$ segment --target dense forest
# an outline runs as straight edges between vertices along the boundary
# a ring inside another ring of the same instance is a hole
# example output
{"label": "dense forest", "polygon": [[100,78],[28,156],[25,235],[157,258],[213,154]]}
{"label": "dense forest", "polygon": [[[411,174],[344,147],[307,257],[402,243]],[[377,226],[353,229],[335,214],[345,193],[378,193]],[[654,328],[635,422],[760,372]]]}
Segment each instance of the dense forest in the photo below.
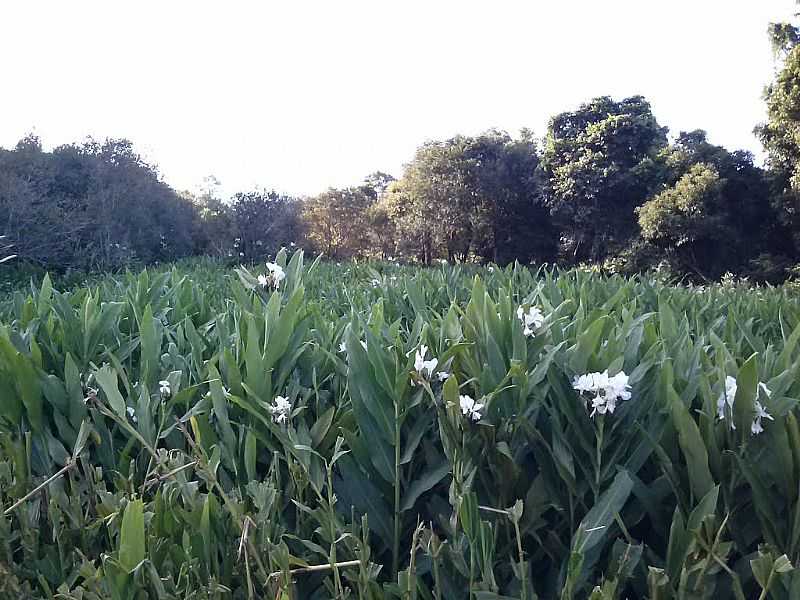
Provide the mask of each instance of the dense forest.
{"label": "dense forest", "polygon": [[770,29],[778,63],[774,82],[764,91],[769,119],[755,128],[767,154],[765,169],[755,164],[752,153],[715,146],[701,129],[669,136],[644,97],[591,99],[574,111],[553,116],[542,139],[525,129],[515,138],[500,130],[423,143],[398,178],[377,171],[355,187],[328,190],[311,198],[295,198],[263,188],[222,198],[211,184],[198,194],[175,191],[164,182],[156,168],[142,160],[128,140],[89,141],[44,151],[40,140],[31,134],[11,149],[0,149],[0,265],[36,265],[54,271],[114,269],[131,264],[149,264],[201,253],[246,262],[272,255],[281,247],[295,245],[334,259],[379,259],[429,264],[436,260],[510,263],[592,264],[613,272],[640,272],[656,268],[696,280],[713,279],[728,273],[757,280],[779,281],[795,274],[800,258],[800,32],[791,24],[775,24]]}

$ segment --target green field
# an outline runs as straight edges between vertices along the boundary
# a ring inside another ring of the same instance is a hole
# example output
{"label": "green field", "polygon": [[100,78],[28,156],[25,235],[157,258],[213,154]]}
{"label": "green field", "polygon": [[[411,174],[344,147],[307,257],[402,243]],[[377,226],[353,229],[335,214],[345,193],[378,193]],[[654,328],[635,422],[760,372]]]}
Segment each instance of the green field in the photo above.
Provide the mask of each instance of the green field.
{"label": "green field", "polygon": [[799,598],[800,591],[800,426],[797,419],[800,390],[800,303],[796,288],[720,284],[699,288],[579,270],[561,271],[445,265],[424,269],[385,264],[304,263],[302,254],[279,254],[285,279],[271,277],[263,264],[233,271],[209,260],[95,279],[85,286],[56,290],[48,277],[0,303],[0,598],[235,598],[604,599]]}

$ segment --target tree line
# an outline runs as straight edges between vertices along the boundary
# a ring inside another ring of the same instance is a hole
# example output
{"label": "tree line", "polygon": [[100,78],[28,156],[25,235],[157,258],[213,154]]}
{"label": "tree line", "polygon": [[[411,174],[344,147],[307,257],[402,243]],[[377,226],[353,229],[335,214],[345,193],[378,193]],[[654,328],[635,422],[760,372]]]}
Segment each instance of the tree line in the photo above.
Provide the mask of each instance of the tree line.
{"label": "tree line", "polygon": [[398,178],[377,171],[358,185],[300,199],[260,188],[222,199],[212,184],[199,194],[175,191],[124,140],[65,145],[46,153],[37,137],[28,136],[11,149],[0,149],[0,233],[6,255],[12,251],[17,263],[34,263],[49,269],[112,269],[132,263],[153,263],[202,253],[247,262],[274,255],[281,246],[299,246],[333,259],[381,259],[429,264],[437,260],[506,263],[596,264],[618,272],[641,272],[658,266],[698,279],[714,279],[727,272],[775,282],[786,277],[800,260],[800,35],[794,25],[777,24],[770,31],[781,67],[765,94],[769,120],[755,129],[768,154],[766,169],[755,165],[752,153],[713,145],[702,130],[682,132],[671,140],[644,97],[597,98],[552,118],[541,140],[525,129],[516,137],[500,130],[423,143]]}

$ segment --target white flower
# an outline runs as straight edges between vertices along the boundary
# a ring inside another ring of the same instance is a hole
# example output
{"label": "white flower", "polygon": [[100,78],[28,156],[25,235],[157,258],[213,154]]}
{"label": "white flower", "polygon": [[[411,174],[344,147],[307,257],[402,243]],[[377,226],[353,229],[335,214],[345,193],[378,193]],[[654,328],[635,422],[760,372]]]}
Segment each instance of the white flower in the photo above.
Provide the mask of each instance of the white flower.
{"label": "white flower", "polygon": [[614,413],[618,401],[630,400],[631,396],[629,381],[629,377],[622,371],[611,377],[608,376],[608,370],[601,373],[597,372],[584,374],[574,378],[572,385],[575,390],[582,394],[594,396],[588,399],[593,410],[590,414],[591,418],[596,414]]}
{"label": "white flower", "polygon": [[489,273],[493,273],[494,271],[494,267],[491,265],[490,264],[487,268],[487,269]]}
{"label": "white flower", "polygon": [[270,279],[266,276],[262,274],[259,274],[257,280],[258,278],[258,284],[262,287],[267,287],[269,284]]}
{"label": "white flower", "polygon": [[437,372],[437,377],[440,382],[444,382],[445,381],[450,377],[449,373],[442,371]]}
{"label": "white flower", "polygon": [[[735,397],[737,392],[737,382],[735,378],[731,376],[726,376],[725,383],[725,390],[720,395],[717,401],[717,414],[719,419],[725,419],[725,407],[726,403],[732,412]],[[735,424],[731,427],[735,429]]]}
{"label": "white flower", "polygon": [[167,396],[171,395],[171,391],[170,382],[166,380],[160,380],[158,383],[159,387],[159,391],[162,396]]}
{"label": "white flower", "polygon": [[608,389],[611,395],[621,400],[629,400],[631,396],[629,381],[629,377],[624,372],[620,371],[615,376],[608,378]]}
{"label": "white flower", "polygon": [[380,284],[381,283],[379,279],[373,279],[372,278],[371,283],[373,287],[378,287]]}
{"label": "white flower", "polygon": [[526,313],[522,305],[517,308],[517,316],[523,325],[524,329],[523,334],[527,337],[534,335],[536,329],[540,328],[544,322],[544,315],[538,307],[531,306]]}
{"label": "white flower", "polygon": [[480,420],[482,416],[479,411],[484,408],[484,404],[478,403],[468,395],[459,395],[459,402],[462,414],[475,421]]}
{"label": "white flower", "polygon": [[603,373],[590,373],[578,376],[575,377],[572,385],[575,390],[583,393],[593,392],[600,388],[605,386],[608,380],[607,372]]}
{"label": "white flower", "polygon": [[[725,383],[725,391],[720,394],[717,403],[717,414],[719,419],[722,420],[726,418],[726,413],[725,406],[728,405],[728,412],[732,414],[735,399],[738,388],[736,379],[731,376],[726,376]],[[768,412],[758,399],[754,401],[754,417],[751,426],[751,434],[758,435],[764,431],[762,419],[766,418],[774,421],[774,419]],[[771,397],[771,392],[764,382],[759,382],[757,386],[757,392],[763,392],[767,398]],[[735,424],[731,421],[731,429],[736,429]]]}
{"label": "white flower", "polygon": [[347,352],[346,351],[346,345],[344,341],[340,343],[339,347],[339,351],[343,353]]}
{"label": "white flower", "polygon": [[280,283],[285,279],[286,275],[283,269],[280,265],[271,262],[267,262],[266,266],[270,274],[269,278],[276,289],[280,288]]}
{"label": "white flower", "polygon": [[438,359],[434,358],[427,360],[424,358],[428,350],[428,346],[422,345],[417,351],[415,356],[414,369],[421,375],[425,375],[429,378],[432,374],[438,363]]}
{"label": "white flower", "polygon": [[[759,401],[755,401],[754,405],[755,411],[755,417],[751,427],[751,433],[756,435],[764,431],[762,424],[762,418],[766,418],[774,421],[774,419],[767,411]],[[764,386],[765,391],[769,392]]]}
{"label": "white flower", "polygon": [[130,407],[127,407],[126,410],[127,414],[130,416],[133,423],[137,423],[138,421],[137,417],[135,416],[135,412],[134,408]]}
{"label": "white flower", "polygon": [[286,422],[291,412],[292,406],[290,401],[286,397],[280,396],[276,396],[273,405],[269,406],[272,413],[273,419],[276,423],[281,423]]}

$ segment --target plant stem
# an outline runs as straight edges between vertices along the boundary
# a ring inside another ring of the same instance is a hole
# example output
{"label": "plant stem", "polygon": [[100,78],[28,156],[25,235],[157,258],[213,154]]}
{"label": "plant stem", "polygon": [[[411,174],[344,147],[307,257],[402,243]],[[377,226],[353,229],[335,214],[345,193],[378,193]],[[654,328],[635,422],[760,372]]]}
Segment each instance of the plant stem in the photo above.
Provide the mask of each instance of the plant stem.
{"label": "plant stem", "polygon": [[337,598],[343,598],[344,594],[340,574],[336,563],[337,559],[337,554],[336,541],[337,537],[336,524],[336,517],[334,508],[335,500],[333,490],[333,483],[332,464],[328,464],[326,460],[327,482],[327,501],[329,513],[328,518],[330,528],[329,533],[331,541],[329,555],[330,561],[334,576],[334,582]]}
{"label": "plant stem", "polygon": [[396,400],[394,404],[395,410],[395,424],[394,447],[395,452],[394,469],[394,534],[392,556],[392,570],[393,578],[396,579],[398,574],[399,566],[400,526],[400,469],[401,451],[400,408]]}
{"label": "plant stem", "polygon": [[474,590],[475,568],[476,567],[475,560],[475,551],[473,547],[472,541],[470,540],[470,565],[469,588],[469,592],[468,597],[472,598],[474,594]]}
{"label": "plant stem", "polygon": [[[330,570],[334,568],[342,568],[354,566],[358,566],[361,561],[359,560],[351,560],[332,564],[311,565],[311,566],[294,569],[289,570],[289,574],[292,575],[317,572]],[[271,579],[280,576],[284,571],[275,571],[277,572],[270,573],[268,577]]]}
{"label": "plant stem", "polygon": [[594,489],[595,503],[596,503],[600,494],[601,466],[602,468],[602,447],[604,435],[604,416],[600,415],[598,423],[598,431],[596,437],[596,456],[595,491]]}
{"label": "plant stem", "polygon": [[521,534],[518,523],[516,519],[512,519],[514,525],[517,544],[517,548],[519,557],[519,561],[521,584],[521,600],[527,600],[527,570],[524,561],[524,554],[522,544]]}
{"label": "plant stem", "polygon": [[4,516],[9,514],[18,507],[45,488],[51,483],[76,466],[75,458],[71,458],[66,465],[57,472],[16,502],[10,507],[3,512]]}
{"label": "plant stem", "polygon": [[436,600],[441,600],[442,596],[441,587],[440,573],[439,568],[439,558],[438,554],[431,559],[433,564],[434,586],[434,596]]}
{"label": "plant stem", "polygon": [[146,480],[142,488],[145,489],[153,485],[171,477],[185,470],[193,467],[197,465],[198,461],[195,460],[176,468],[166,473]]}
{"label": "plant stem", "polygon": [[762,590],[759,596],[758,600],[766,600],[769,588],[770,590],[772,580],[775,573],[774,566],[770,573],[768,579],[765,586]]}

